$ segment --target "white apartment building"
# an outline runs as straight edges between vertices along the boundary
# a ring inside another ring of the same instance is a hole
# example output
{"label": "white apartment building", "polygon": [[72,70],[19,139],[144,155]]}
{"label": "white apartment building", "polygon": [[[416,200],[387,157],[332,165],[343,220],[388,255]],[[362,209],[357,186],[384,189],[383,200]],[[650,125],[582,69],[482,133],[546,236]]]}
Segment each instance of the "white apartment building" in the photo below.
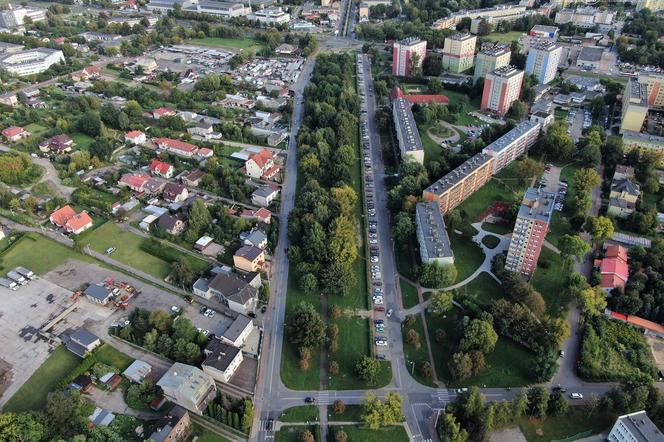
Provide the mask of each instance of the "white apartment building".
{"label": "white apartment building", "polygon": [[251,12],[251,8],[239,2],[232,2],[209,0],[202,0],[197,6],[197,12],[202,13],[220,16],[220,17],[228,19],[232,18],[248,16]]}
{"label": "white apartment building", "polygon": [[31,8],[23,7],[13,8],[10,3],[8,10],[0,11],[0,27],[10,29],[21,27],[24,25],[26,17],[33,22],[38,22],[46,19],[46,10],[39,8]]}
{"label": "white apartment building", "polygon": [[613,442],[664,442],[664,436],[662,433],[647,415],[645,411],[640,411],[618,417],[606,440]]}
{"label": "white apartment building", "polygon": [[514,101],[518,100],[520,95],[524,72],[512,66],[503,66],[486,75],[481,103],[481,110],[491,110],[501,115],[505,115]]}
{"label": "white apartment building", "polygon": [[44,48],[35,48],[5,55],[0,58],[0,68],[5,70],[13,75],[22,76],[37,74],[45,71],[54,64],[66,61],[62,51],[54,49]]}
{"label": "white apartment building", "polygon": [[527,75],[535,75],[540,84],[546,84],[553,80],[556,76],[558,67],[562,54],[562,47],[558,46],[553,42],[548,42],[544,41],[536,44],[530,47],[527,58],[525,71]]}
{"label": "white apartment building", "polygon": [[610,25],[613,21],[615,14],[614,12],[606,10],[603,11],[595,8],[577,8],[576,10],[572,9],[563,9],[555,14],[555,24],[561,24],[572,23],[578,27],[591,28],[598,24]]}
{"label": "white apartment building", "polygon": [[539,123],[531,121],[523,121],[516,126],[510,131],[484,148],[482,152],[490,157],[494,159],[492,172],[494,175],[524,153],[536,142],[541,128]]}
{"label": "white apartment building", "polygon": [[269,25],[276,25],[285,23],[289,23],[291,18],[289,13],[285,12],[281,7],[271,7],[256,11],[247,17],[248,19],[257,21],[262,24]]}

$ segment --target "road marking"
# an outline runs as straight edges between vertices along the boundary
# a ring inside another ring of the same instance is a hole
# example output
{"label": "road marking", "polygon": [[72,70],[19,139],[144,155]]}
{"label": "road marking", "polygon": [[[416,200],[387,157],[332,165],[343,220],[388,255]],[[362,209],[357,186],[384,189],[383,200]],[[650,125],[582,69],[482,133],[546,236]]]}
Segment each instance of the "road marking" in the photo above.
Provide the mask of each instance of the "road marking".
{"label": "road marking", "polygon": [[437,400],[441,402],[449,402],[450,398],[450,395],[449,390],[445,389],[437,389],[435,393],[432,394],[432,399]]}

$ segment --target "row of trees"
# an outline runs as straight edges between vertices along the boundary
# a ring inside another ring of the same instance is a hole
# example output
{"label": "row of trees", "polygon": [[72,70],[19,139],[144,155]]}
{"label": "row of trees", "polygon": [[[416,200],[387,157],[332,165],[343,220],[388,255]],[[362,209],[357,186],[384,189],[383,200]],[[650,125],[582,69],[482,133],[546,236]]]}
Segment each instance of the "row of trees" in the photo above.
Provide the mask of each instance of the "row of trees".
{"label": "row of trees", "polygon": [[205,412],[205,414],[222,423],[248,434],[253,423],[253,416],[254,412],[253,403],[249,397],[242,399],[236,399],[218,391],[214,400],[209,402]]}

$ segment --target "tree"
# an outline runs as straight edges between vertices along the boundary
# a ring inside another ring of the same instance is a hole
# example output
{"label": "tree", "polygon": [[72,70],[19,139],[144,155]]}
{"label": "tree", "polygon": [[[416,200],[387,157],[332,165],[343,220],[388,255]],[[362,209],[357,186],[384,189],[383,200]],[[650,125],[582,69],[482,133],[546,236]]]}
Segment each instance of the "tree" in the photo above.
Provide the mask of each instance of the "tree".
{"label": "tree", "polygon": [[300,433],[300,434],[299,438],[300,442],[316,442],[314,435],[309,430],[305,430]]}
{"label": "tree", "polygon": [[455,415],[444,412],[440,414],[437,424],[437,430],[438,436],[441,442],[466,442],[468,439],[468,434],[466,430],[462,429],[460,424],[456,420]]}
{"label": "tree", "polygon": [[337,430],[335,433],[335,442],[346,442],[348,441],[348,437],[346,432],[342,430]]}
{"label": "tree", "polygon": [[356,363],[355,367],[355,371],[359,378],[371,384],[373,384],[380,371],[381,363],[376,359],[363,355]]}
{"label": "tree", "polygon": [[577,170],[574,174],[574,185],[577,192],[584,193],[590,192],[593,188],[597,186],[601,183],[601,179],[595,170],[590,168],[583,168]]}
{"label": "tree", "polygon": [[538,161],[529,157],[524,157],[518,161],[514,169],[514,173],[516,177],[520,180],[522,184],[526,185],[530,183],[533,178],[541,176],[544,172],[544,166]]}
{"label": "tree", "polygon": [[345,405],[343,401],[341,400],[335,400],[333,404],[333,409],[334,413],[340,415],[344,413],[345,411]]}
{"label": "tree", "polygon": [[603,216],[596,217],[592,217],[588,219],[587,224],[588,230],[591,234],[594,241],[598,243],[613,236],[615,228],[614,227],[613,222],[610,218]]}
{"label": "tree", "polygon": [[597,130],[590,130],[587,134],[579,153],[579,158],[585,167],[596,167],[601,163],[602,157],[601,148],[603,144],[600,132]]}
{"label": "tree", "polygon": [[394,221],[392,228],[392,235],[396,243],[401,244],[408,242],[415,231],[415,227],[411,217],[409,213],[401,211],[395,216]]}
{"label": "tree", "polygon": [[170,276],[176,284],[185,287],[190,287],[193,283],[196,276],[190,266],[189,262],[184,256],[180,256],[177,261],[172,264]]}
{"label": "tree", "polygon": [[519,121],[523,119],[527,115],[528,109],[526,105],[521,101],[515,100],[508,111],[506,117]]}
{"label": "tree", "polygon": [[457,268],[452,264],[443,265],[436,263],[428,263],[422,265],[419,270],[419,281],[424,287],[433,288],[443,288],[453,283],[457,276]]}
{"label": "tree", "polygon": [[588,287],[577,292],[577,301],[583,313],[587,315],[597,315],[602,314],[607,305],[607,302],[604,293],[597,287]]}
{"label": "tree", "polygon": [[407,342],[411,345],[415,347],[417,349],[419,349],[421,345],[419,333],[415,330],[413,329],[409,329],[407,333]]}
{"label": "tree", "polygon": [[325,325],[321,317],[312,304],[305,302],[301,302],[295,306],[289,316],[286,326],[286,331],[292,343],[299,347],[317,348],[325,341]]}
{"label": "tree", "polygon": [[243,431],[247,434],[249,434],[253,423],[254,413],[253,403],[252,400],[247,398],[243,402],[243,410],[241,424]]}
{"label": "tree", "polygon": [[418,77],[421,75],[422,71],[422,67],[420,55],[416,53],[412,53],[411,55],[410,62],[410,76],[413,77]]}
{"label": "tree", "polygon": [[173,319],[172,315],[167,312],[163,310],[156,310],[151,312],[150,311],[149,321],[152,326],[160,333],[166,333],[170,332],[171,327],[173,323]]}
{"label": "tree", "polygon": [[449,366],[452,377],[457,381],[462,381],[472,376],[473,370],[473,363],[470,357],[467,353],[459,352],[453,354],[452,359],[449,363]]}
{"label": "tree", "polygon": [[460,349],[463,351],[478,350],[484,353],[489,353],[494,349],[498,339],[498,336],[491,323],[478,319],[472,319],[464,331],[464,335],[460,342]]}
{"label": "tree", "polygon": [[189,228],[198,234],[205,233],[208,228],[212,225],[212,217],[205,203],[202,199],[195,199],[189,210],[189,219],[188,217]]}
{"label": "tree", "polygon": [[314,295],[318,290],[318,281],[315,275],[311,273],[306,273],[300,277],[299,284],[300,288],[308,295]]}
{"label": "tree", "polygon": [[548,406],[549,392],[543,387],[539,386],[535,386],[530,388],[527,393],[528,395],[528,412],[530,416],[536,417],[540,419],[545,419]]}
{"label": "tree", "polygon": [[535,379],[539,382],[544,382],[549,380],[556,372],[558,368],[558,359],[557,352],[554,350],[539,349],[535,358],[532,362],[530,367]]}
{"label": "tree", "polygon": [[570,405],[563,394],[558,390],[550,395],[548,406],[548,410],[549,414],[556,416],[560,416],[564,415],[568,413],[570,409]]}
{"label": "tree", "polygon": [[571,137],[567,132],[568,127],[566,123],[561,121],[555,121],[549,128],[546,134],[540,137],[535,149],[545,154],[550,158],[553,158],[561,160],[569,158],[572,156],[576,149],[573,141]]}
{"label": "tree", "polygon": [[422,361],[419,367],[419,370],[422,377],[426,379],[431,379],[433,376],[433,368],[430,362],[428,361]]}
{"label": "tree", "polygon": [[99,112],[88,110],[82,115],[77,124],[77,128],[79,131],[92,137],[97,137],[101,135],[102,129],[102,124]]}
{"label": "tree", "polygon": [[328,370],[330,374],[335,375],[339,373],[340,369],[338,362],[333,360],[334,361],[330,361]]}
{"label": "tree", "polygon": [[39,442],[45,437],[45,429],[43,424],[36,419],[34,414],[30,413],[15,413],[8,412],[0,414],[0,440],[11,442]]}
{"label": "tree", "polygon": [[431,298],[430,309],[434,315],[439,316],[445,313],[453,308],[453,299],[452,292],[435,292]]}
{"label": "tree", "polygon": [[575,259],[582,259],[590,250],[590,245],[585,242],[582,238],[577,235],[569,235],[565,234],[559,239],[558,248],[559,249],[564,262],[563,270],[571,268],[571,262]]}

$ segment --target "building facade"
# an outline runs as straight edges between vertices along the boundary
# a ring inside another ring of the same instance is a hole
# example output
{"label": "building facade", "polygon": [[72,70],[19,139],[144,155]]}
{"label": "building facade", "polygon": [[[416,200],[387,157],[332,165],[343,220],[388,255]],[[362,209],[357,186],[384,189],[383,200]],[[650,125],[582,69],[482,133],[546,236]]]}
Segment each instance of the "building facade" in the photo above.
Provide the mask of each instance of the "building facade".
{"label": "building facade", "polygon": [[480,51],[479,51],[475,60],[475,68],[473,78],[473,83],[475,83],[481,78],[486,78],[486,75],[501,67],[509,65],[511,57],[511,50],[510,45],[505,44],[488,42],[489,43],[483,43]]}
{"label": "building facade", "polygon": [[45,71],[53,65],[57,63],[64,62],[65,58],[63,52],[59,50],[46,48],[36,48],[8,54],[0,57],[0,67],[13,75],[24,76],[37,74]]}
{"label": "building facade", "polygon": [[664,442],[664,437],[662,433],[647,415],[645,411],[640,411],[618,417],[607,438],[611,442]]}
{"label": "building facade", "polygon": [[621,133],[627,131],[640,132],[647,115],[649,106],[648,101],[647,87],[641,83],[636,78],[632,78],[626,87],[623,95],[622,112],[620,130]]}
{"label": "building facade", "polygon": [[553,80],[556,76],[558,67],[562,53],[562,47],[558,46],[553,42],[540,42],[531,46],[527,56],[526,67],[525,71],[527,75],[535,75],[540,84],[546,84]]}
{"label": "building facade", "polygon": [[160,379],[156,384],[162,388],[164,395],[167,399],[183,407],[192,412],[202,415],[207,406],[208,402],[216,397],[216,387],[213,380],[208,374],[197,368],[192,366],[176,362],[170,368]]}
{"label": "building facade", "polygon": [[525,194],[517,216],[505,264],[505,268],[510,271],[520,273],[529,278],[534,274],[539,257],[549,226],[554,206],[555,194],[532,188],[528,188]]}
{"label": "building facade", "polygon": [[512,66],[503,66],[491,72],[486,75],[481,103],[481,110],[490,110],[495,112],[502,116],[506,114],[513,102],[519,99],[524,75],[523,71],[519,70]]}
{"label": "building facade", "polygon": [[445,39],[442,58],[443,68],[456,73],[460,73],[472,68],[474,64],[475,49],[477,37],[467,33],[458,33]]}
{"label": "building facade", "polygon": [[394,124],[402,160],[411,159],[423,165],[424,157],[424,151],[422,143],[409,102],[404,98],[396,98],[392,103]]}
{"label": "building facade", "polygon": [[421,69],[426,56],[427,41],[414,37],[393,43],[393,54],[392,73],[396,76],[411,76],[413,69]]}
{"label": "building facade", "polygon": [[9,3],[9,9],[0,11],[0,27],[9,29],[18,28],[22,28],[24,25],[27,18],[32,24],[46,19],[46,9],[22,7],[14,8]]}
{"label": "building facade", "polygon": [[484,148],[482,152],[494,159],[492,173],[495,174],[508,165],[517,158],[526,152],[536,141],[542,128],[538,122],[528,120],[520,123],[507,133]]}
{"label": "building facade", "polygon": [[432,263],[445,265],[454,263],[454,256],[444,222],[443,217],[440,212],[437,205],[434,201],[422,202],[416,205],[416,232],[420,250],[421,261],[426,264],[432,264]]}

